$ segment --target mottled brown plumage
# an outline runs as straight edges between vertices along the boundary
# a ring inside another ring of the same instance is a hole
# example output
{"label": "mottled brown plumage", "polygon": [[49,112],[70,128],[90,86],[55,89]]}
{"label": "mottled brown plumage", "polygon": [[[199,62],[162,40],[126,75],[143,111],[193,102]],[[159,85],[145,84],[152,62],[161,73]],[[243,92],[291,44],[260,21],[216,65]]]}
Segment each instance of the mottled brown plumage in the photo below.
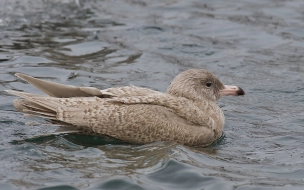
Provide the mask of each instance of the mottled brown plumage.
{"label": "mottled brown plumage", "polygon": [[219,98],[226,95],[244,95],[244,91],[240,88],[235,86],[226,86],[221,83],[216,76],[205,70],[199,69],[190,69],[179,74],[172,82],[168,88],[167,93],[163,93],[145,88],[131,86],[112,88],[101,90],[90,87],[78,87],[51,82],[38,79],[22,74],[17,73],[16,76],[23,79],[49,95],[50,96],[44,96],[9,90],[7,92],[23,98],[14,101],[14,105],[18,111],[33,115],[71,124],[77,128],[103,135],[108,135],[124,141],[135,143],[148,143],[158,141],[175,141],[186,145],[195,146],[193,145],[205,146],[209,145],[222,135],[224,124],[224,117],[223,113],[216,103]]}

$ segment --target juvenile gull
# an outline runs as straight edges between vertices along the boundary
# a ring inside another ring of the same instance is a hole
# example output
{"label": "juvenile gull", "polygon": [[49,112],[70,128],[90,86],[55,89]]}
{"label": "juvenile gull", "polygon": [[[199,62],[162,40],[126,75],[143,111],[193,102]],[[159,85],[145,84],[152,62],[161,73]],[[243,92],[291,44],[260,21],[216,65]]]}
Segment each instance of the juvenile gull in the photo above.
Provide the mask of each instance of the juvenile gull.
{"label": "juvenile gull", "polygon": [[49,119],[71,125],[80,130],[87,131],[101,135],[108,135],[127,142],[143,144],[158,141],[172,141],[191,146],[208,146],[222,135],[225,119],[222,111],[216,103],[217,100],[223,96],[230,95],[236,96],[245,94],[243,90],[236,86],[230,86],[224,85],[214,74],[202,69],[191,69],[183,72],[174,78],[167,90],[167,93],[160,92],[145,88],[133,86],[110,88],[102,90],[91,87],[78,87],[60,84],[31,77],[23,74],[17,73],[15,75],[31,84],[50,96],[45,96],[10,90],[6,90],[7,92],[23,98],[14,100],[14,105],[17,110],[23,112],[28,115],[32,115]]}

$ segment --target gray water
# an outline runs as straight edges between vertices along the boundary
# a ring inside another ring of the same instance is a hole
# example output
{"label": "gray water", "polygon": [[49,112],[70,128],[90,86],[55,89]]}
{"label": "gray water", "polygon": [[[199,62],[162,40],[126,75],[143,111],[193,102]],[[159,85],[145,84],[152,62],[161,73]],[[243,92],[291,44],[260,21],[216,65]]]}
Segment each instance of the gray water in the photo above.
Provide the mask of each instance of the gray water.
{"label": "gray water", "polygon": [[[0,5],[0,184],[0,189],[64,189],[68,190],[81,189],[176,189],[253,190],[262,189],[297,190],[304,189],[304,57],[304,1],[300,0],[230,0],[200,0],[156,0],[152,1],[126,0],[100,1],[86,0],[1,0]],[[240,85],[246,92],[246,97],[226,97],[218,101],[226,117],[225,136],[212,146],[205,148],[193,148],[174,143],[160,142],[143,145],[133,145],[104,137],[96,137],[81,135],[46,135],[58,129],[46,120],[30,119],[15,111],[12,105],[14,97],[2,91],[6,89],[22,90],[33,93],[41,93],[36,89],[15,77],[14,73],[19,72],[65,84],[103,88],[133,84],[161,91],[165,91],[172,79],[180,72],[190,68],[204,68],[216,74],[224,84]]]}

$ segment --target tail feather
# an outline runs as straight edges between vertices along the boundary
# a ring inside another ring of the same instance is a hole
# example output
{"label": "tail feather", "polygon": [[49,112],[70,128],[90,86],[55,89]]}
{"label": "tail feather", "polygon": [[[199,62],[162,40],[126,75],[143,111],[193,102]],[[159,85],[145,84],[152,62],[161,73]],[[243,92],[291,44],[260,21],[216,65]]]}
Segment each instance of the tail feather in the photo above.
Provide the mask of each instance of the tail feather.
{"label": "tail feather", "polygon": [[15,99],[13,102],[13,104],[17,111],[23,111],[25,109],[29,109],[42,112],[51,112],[49,113],[53,112],[53,111],[46,108],[29,100],[23,99]]}
{"label": "tail feather", "polygon": [[52,113],[43,112],[41,111],[37,111],[30,109],[23,109],[23,112],[26,113],[34,115],[46,117],[54,119],[56,119],[56,114]]}
{"label": "tail feather", "polygon": [[19,111],[23,112],[29,116],[36,116],[45,118],[50,119],[56,119],[56,112],[53,111],[44,107],[29,100],[23,99],[15,99],[13,103],[17,111]]}
{"label": "tail feather", "polygon": [[57,121],[57,119],[53,117],[44,116],[40,114],[34,114],[28,113],[24,113],[24,116],[27,117],[35,117],[39,118],[48,119],[53,121]]}
{"label": "tail feather", "polygon": [[[18,112],[20,111],[30,116],[35,116],[55,120],[64,122],[77,125],[86,125],[86,116],[83,115],[83,108],[80,106],[79,108],[74,106],[71,104],[66,104],[66,102],[61,102],[59,98],[38,95],[10,90],[5,90],[8,92],[17,96],[24,98],[25,99],[18,99],[14,100],[14,106]],[[95,97],[86,98],[84,97],[77,100],[84,100],[88,105],[94,101]]]}
{"label": "tail feather", "polygon": [[31,104],[33,105],[37,104],[40,105],[40,108],[52,110],[52,111],[56,112],[56,109],[61,106],[61,104],[55,101],[50,101],[55,98],[51,97],[47,97],[40,95],[33,94],[29,93],[16,91],[12,90],[4,90],[7,92],[23,98],[35,104]]}
{"label": "tail feather", "polygon": [[6,92],[13,94],[20,97],[25,99],[18,99],[14,100],[13,104],[17,111],[20,111],[32,116],[36,116],[51,119],[56,119],[56,114],[57,116],[56,110],[59,105],[61,104],[54,102],[44,100],[51,97],[44,97],[40,95],[33,94],[22,92],[15,91],[11,90],[6,90]]}

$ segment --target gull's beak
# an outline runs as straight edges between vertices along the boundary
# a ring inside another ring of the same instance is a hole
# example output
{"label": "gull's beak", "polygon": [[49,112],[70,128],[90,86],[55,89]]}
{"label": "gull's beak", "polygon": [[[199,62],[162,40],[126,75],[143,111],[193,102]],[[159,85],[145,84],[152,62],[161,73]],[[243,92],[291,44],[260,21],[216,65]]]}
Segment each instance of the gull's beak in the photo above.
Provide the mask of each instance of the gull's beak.
{"label": "gull's beak", "polygon": [[225,88],[219,91],[220,95],[223,96],[233,95],[234,96],[245,95],[245,93],[240,87],[236,86],[231,86],[225,85]]}

